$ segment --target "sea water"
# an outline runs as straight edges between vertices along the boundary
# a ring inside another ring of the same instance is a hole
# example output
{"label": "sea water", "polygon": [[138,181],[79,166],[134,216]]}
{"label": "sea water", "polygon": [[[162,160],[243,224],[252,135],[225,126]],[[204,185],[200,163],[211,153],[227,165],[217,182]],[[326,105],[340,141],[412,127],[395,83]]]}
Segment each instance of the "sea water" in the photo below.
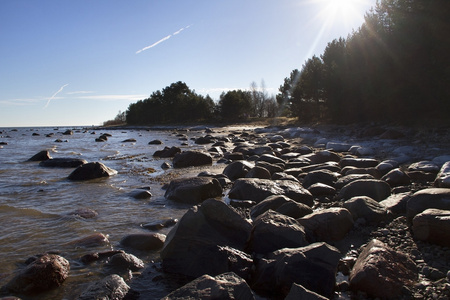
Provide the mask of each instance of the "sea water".
{"label": "sea water", "polygon": [[[157,179],[172,170],[164,171],[161,167],[162,163],[172,160],[152,157],[155,151],[171,146],[203,148],[188,140],[184,146],[172,130],[113,130],[86,128],[65,128],[42,127],[38,128],[0,128],[0,142],[8,143],[0,146],[0,286],[4,285],[24,263],[29,257],[46,252],[56,252],[71,262],[69,277],[62,286],[50,292],[31,297],[19,295],[22,299],[75,299],[91,283],[106,276],[102,264],[86,266],[78,262],[81,256],[96,252],[123,249],[120,245],[120,240],[127,234],[149,232],[140,225],[170,218],[180,218],[190,206],[175,203],[164,198],[163,182]],[[48,168],[39,166],[39,162],[28,161],[34,154],[47,149],[53,158],[80,158],[92,162],[100,162],[119,172],[115,176],[87,181],[75,182],[67,180],[67,176],[75,169],[69,168]],[[141,295],[140,299],[161,298],[167,291],[150,280],[134,287]],[[84,247],[72,242],[95,233],[101,233],[108,236],[109,244],[93,247]],[[131,191],[144,187],[151,187],[152,197],[146,200],[137,200],[131,196]],[[159,259],[159,252],[144,252],[134,253],[148,265]],[[91,209],[98,213],[98,217],[87,219],[71,214],[78,209]],[[96,142],[95,139],[105,132],[111,135],[106,142]],[[158,139],[162,141],[163,145],[149,145],[150,140]],[[62,135],[68,129],[72,129],[73,135]],[[135,139],[137,142],[123,142],[127,139]],[[163,229],[160,233],[167,234],[170,229]]]}

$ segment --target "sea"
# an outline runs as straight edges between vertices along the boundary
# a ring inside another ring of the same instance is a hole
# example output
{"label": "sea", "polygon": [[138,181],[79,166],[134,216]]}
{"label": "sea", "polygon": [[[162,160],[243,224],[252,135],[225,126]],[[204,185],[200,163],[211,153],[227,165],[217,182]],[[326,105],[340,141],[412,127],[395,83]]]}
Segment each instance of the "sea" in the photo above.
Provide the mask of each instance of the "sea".
{"label": "sea", "polygon": [[[192,142],[193,133],[204,135],[204,131],[177,131],[173,128],[145,129],[109,129],[89,127],[21,127],[17,128],[0,128],[0,287],[5,284],[24,266],[27,259],[42,253],[57,253],[67,259],[71,265],[69,276],[62,286],[51,291],[33,296],[9,294],[24,299],[76,299],[92,282],[102,279],[108,274],[103,263],[85,265],[80,262],[80,257],[87,254],[112,250],[125,250],[143,260],[150,267],[145,270],[147,280],[139,280],[139,274],[129,274],[124,278],[130,281],[134,290],[139,293],[138,299],[158,299],[166,295],[172,287],[162,284],[154,278],[158,275],[157,266],[160,254],[156,251],[138,252],[122,248],[119,241],[128,234],[151,232],[143,228],[142,224],[153,223],[170,218],[179,219],[191,207],[164,198],[163,178],[169,178],[173,169],[165,170],[160,166],[165,162],[171,163],[171,159],[154,158],[152,153],[165,147],[177,146],[183,148],[206,148]],[[91,162],[100,162],[117,171],[117,175],[111,177],[86,181],[69,181],[67,178],[74,168],[49,168],[40,166],[38,162],[28,160],[41,150],[48,150],[52,158],[81,158]],[[109,242],[103,245],[85,246],[76,242],[97,232],[108,236]],[[140,200],[132,197],[133,190],[150,187],[151,198]],[[99,214],[93,218],[83,218],[73,212],[90,209]],[[98,142],[94,140],[104,133],[111,135],[106,142]],[[180,171],[176,176],[184,176],[201,170]],[[179,141],[179,132],[188,135],[187,141]],[[162,140],[163,145],[148,145],[154,139]],[[171,228],[164,228],[159,233],[168,234]],[[71,130],[74,134],[64,135],[66,130]],[[135,139],[135,142],[123,142],[128,139]]]}

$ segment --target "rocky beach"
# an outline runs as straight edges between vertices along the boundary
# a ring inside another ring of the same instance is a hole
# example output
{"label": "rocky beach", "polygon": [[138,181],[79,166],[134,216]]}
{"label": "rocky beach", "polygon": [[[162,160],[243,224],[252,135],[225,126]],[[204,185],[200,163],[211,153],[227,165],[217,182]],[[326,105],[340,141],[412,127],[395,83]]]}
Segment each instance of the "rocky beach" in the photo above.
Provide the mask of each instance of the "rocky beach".
{"label": "rocky beach", "polygon": [[[89,184],[91,190],[109,180],[116,180],[115,185],[123,184],[118,178],[131,173],[137,183],[144,176],[146,186],[136,186],[127,194],[139,210],[138,198],[157,202],[166,217],[140,224],[140,230],[121,236],[117,243],[90,251],[88,245],[98,246],[109,238],[98,231],[75,242],[84,246],[83,251],[54,251],[53,247],[27,258],[13,272],[0,273],[1,299],[60,299],[51,292],[73,286],[72,271],[96,274],[66,299],[369,299],[450,299],[450,132],[447,127],[401,127],[369,124],[343,126],[317,125],[306,127],[257,126],[209,127],[203,126],[165,130],[155,139],[144,141],[152,152],[144,157],[140,153],[120,158],[133,166],[130,170],[115,170],[112,163],[117,157],[97,161],[78,159],[55,160],[45,149],[24,154],[42,168],[68,168],[66,185]],[[120,144],[132,148],[149,128],[129,128],[96,130],[110,134],[95,134],[85,131],[95,145],[110,144],[117,132],[121,132]],[[87,205],[76,212],[77,216],[95,222],[98,212]],[[3,151],[12,144],[5,129],[2,133]],[[167,145],[164,134],[174,141]],[[140,158],[138,167],[130,163]]]}

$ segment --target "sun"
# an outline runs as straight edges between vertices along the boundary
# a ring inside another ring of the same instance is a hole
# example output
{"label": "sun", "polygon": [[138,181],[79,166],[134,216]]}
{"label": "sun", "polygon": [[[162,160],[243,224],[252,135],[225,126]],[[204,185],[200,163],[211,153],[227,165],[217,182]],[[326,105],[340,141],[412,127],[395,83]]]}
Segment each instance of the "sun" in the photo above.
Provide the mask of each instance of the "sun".
{"label": "sun", "polygon": [[367,6],[367,0],[319,0],[322,6],[321,11],[321,17],[329,22],[336,23],[352,23],[356,21],[363,21],[364,12],[361,7]]}

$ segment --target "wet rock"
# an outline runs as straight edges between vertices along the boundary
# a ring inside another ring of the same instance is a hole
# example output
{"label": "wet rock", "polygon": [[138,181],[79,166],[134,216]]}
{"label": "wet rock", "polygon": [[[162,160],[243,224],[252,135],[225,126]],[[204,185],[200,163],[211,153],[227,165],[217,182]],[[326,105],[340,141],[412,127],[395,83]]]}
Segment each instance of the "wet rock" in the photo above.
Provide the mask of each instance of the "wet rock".
{"label": "wet rock", "polygon": [[443,188],[450,188],[450,161],[448,161],[442,166],[434,182],[434,186],[436,187]]}
{"label": "wet rock", "polygon": [[355,221],[360,218],[362,218],[369,224],[377,224],[382,221],[386,221],[388,217],[386,207],[369,197],[363,196],[358,196],[350,199],[344,202],[343,206],[350,211],[353,217],[354,222]]}
{"label": "wet rock", "polygon": [[77,299],[78,300],[106,299],[120,300],[124,299],[130,289],[130,288],[125,282],[119,275],[114,274],[108,276],[101,280],[90,285]]}
{"label": "wet rock", "polygon": [[431,209],[427,209],[421,213],[416,215],[413,219],[413,224],[412,228],[416,239],[445,247],[450,247],[450,210]]}
{"label": "wet rock", "polygon": [[269,210],[257,217],[254,222],[250,237],[247,244],[246,252],[251,253],[265,254],[283,248],[295,248],[305,246],[309,244],[306,239],[306,235],[304,229],[295,219],[278,213],[271,210]]}
{"label": "wet rock", "polygon": [[194,166],[211,165],[212,163],[212,158],[210,154],[199,151],[194,150],[190,150],[188,151],[184,151],[175,155],[173,159],[173,164],[174,168],[181,168]]}
{"label": "wet rock", "polygon": [[126,236],[121,239],[120,244],[126,247],[130,247],[130,248],[138,250],[151,250],[151,251],[160,249],[163,247],[166,237],[164,234],[154,233],[138,233],[134,234],[130,234]]}
{"label": "wet rock", "polygon": [[235,161],[230,164],[223,169],[223,174],[224,174],[232,181],[236,180],[237,179],[245,177],[249,171],[249,170],[253,168],[255,166],[251,163],[246,161]]}
{"label": "wet rock", "polygon": [[171,167],[171,166],[168,162],[164,162],[161,166],[161,168],[164,170],[172,168]]}
{"label": "wet rock", "polygon": [[161,255],[164,271],[196,277],[206,274],[214,276],[223,273],[232,271],[245,279],[249,277],[252,264],[252,259],[246,254],[242,252],[250,234],[252,226],[248,220],[244,219],[236,212],[222,201],[211,199],[207,199],[199,206],[195,206],[188,210],[168,235]]}
{"label": "wet rock", "polygon": [[408,201],[406,207],[406,215],[408,223],[412,224],[413,217],[420,213],[427,209],[432,208],[447,210],[450,210],[450,189],[446,188],[427,188],[414,193]]}
{"label": "wet rock", "polygon": [[313,237],[316,241],[337,241],[344,238],[353,226],[353,219],[351,214],[346,208],[339,208],[335,207],[317,211],[296,220],[304,226],[307,231],[312,233]]}
{"label": "wet rock", "polygon": [[97,212],[94,210],[87,208],[81,208],[69,213],[69,215],[72,215],[80,217],[86,219],[90,219],[94,218],[98,216],[98,212]]}
{"label": "wet rock", "polygon": [[172,146],[174,147],[164,147],[164,149],[163,150],[159,150],[154,152],[153,156],[163,158],[167,158],[174,157],[176,154],[181,153],[181,149],[178,147]]}
{"label": "wet rock", "polygon": [[73,168],[75,168],[87,163],[89,163],[87,161],[83,159],[71,158],[55,158],[51,159],[45,160],[39,163],[39,166],[44,167]]}
{"label": "wet rock", "polygon": [[120,142],[122,143],[133,143],[137,142],[136,139],[132,138],[127,139]]}
{"label": "wet rock", "polygon": [[222,187],[217,179],[209,177],[192,177],[188,178],[181,178],[175,179],[171,181],[168,188],[165,193],[165,197],[172,200],[185,203],[199,203],[206,199],[211,198],[222,196]]}
{"label": "wet rock", "polygon": [[411,183],[411,180],[409,176],[404,172],[398,168],[397,168],[390,171],[380,179],[383,180],[387,182],[391,187],[395,187],[403,185],[407,185]]}
{"label": "wet rock", "polygon": [[164,143],[160,140],[156,139],[151,141],[147,144],[152,145],[160,145]]}
{"label": "wet rock", "polygon": [[133,271],[137,271],[143,268],[144,268],[144,262],[140,259],[133,255],[124,252],[120,252],[120,253],[115,254],[110,258],[109,263],[108,265],[115,270],[119,270],[122,272],[129,270]]}
{"label": "wet rock", "polygon": [[68,129],[68,130],[65,131],[61,134],[66,135],[73,135],[73,131]]}
{"label": "wet rock", "polygon": [[161,300],[174,300],[197,299],[208,299],[251,300],[256,298],[244,279],[232,272],[227,272],[214,277],[205,274],[174,291]]}
{"label": "wet rock", "polygon": [[144,188],[138,188],[140,189],[133,190],[130,194],[130,196],[136,199],[147,199],[152,197],[152,195],[150,191],[149,192],[149,187],[148,189]]}
{"label": "wet rock", "polygon": [[297,182],[286,180],[273,180],[249,178],[245,178],[243,179],[239,179],[235,181],[229,193],[229,198],[241,200],[251,200],[258,203],[270,196],[275,195],[283,195],[288,197],[295,201],[311,206],[313,205],[313,198],[310,192],[305,189],[302,185]]}
{"label": "wet rock", "polygon": [[150,223],[142,224],[141,227],[146,229],[155,231],[160,230],[164,228],[168,228],[174,226],[178,221],[178,219],[170,218],[168,219],[162,220],[152,223]]}
{"label": "wet rock", "polygon": [[206,144],[214,143],[216,140],[213,136],[209,135],[205,135],[207,136],[200,137],[195,139],[195,144],[203,145]]}
{"label": "wet rock", "polygon": [[50,152],[46,150],[42,150],[44,151],[41,151],[36,154],[29,159],[27,160],[30,161],[43,161],[51,159],[51,157],[49,153]]}
{"label": "wet rock", "polygon": [[123,252],[122,250],[109,250],[111,251],[97,252],[84,255],[80,258],[80,261],[84,264],[89,264],[96,261],[109,258],[116,254],[120,253],[124,253]]}
{"label": "wet rock", "polygon": [[414,262],[404,253],[395,251],[379,240],[372,240],[363,250],[359,256],[350,274],[350,288],[354,290],[365,292],[370,296],[385,299],[392,299],[400,296],[404,286],[412,286],[417,279],[416,267]]}
{"label": "wet rock", "polygon": [[300,300],[298,299],[307,300],[326,300],[329,299],[319,294],[309,290],[303,287],[303,286],[296,283],[293,283],[288,295],[286,296],[285,300]]}
{"label": "wet rock", "polygon": [[254,178],[267,179],[271,179],[271,175],[269,171],[265,168],[258,166],[256,166],[249,170],[245,177],[248,178]]}
{"label": "wet rock", "polygon": [[341,255],[337,249],[325,243],[315,243],[305,247],[297,248],[286,248],[275,251],[267,255],[262,259],[257,262],[255,274],[251,286],[255,291],[273,296],[283,297],[287,295],[293,283],[296,283],[327,298],[331,298],[334,290],[337,266]]}
{"label": "wet rock", "polygon": [[373,179],[360,179],[347,184],[343,187],[338,194],[338,198],[343,199],[349,199],[356,196],[367,196],[373,199],[378,202],[385,199],[391,195],[391,188],[388,183],[384,181]]}
{"label": "wet rock", "polygon": [[69,262],[63,257],[53,254],[46,254],[39,257],[29,264],[5,285],[6,290],[13,292],[30,295],[50,290],[58,287],[65,281],[68,276],[70,268]]}
{"label": "wet rock", "polygon": [[75,169],[68,177],[69,180],[78,181],[89,180],[99,178],[112,176],[117,174],[117,171],[110,168],[99,162],[90,162],[92,163],[87,163],[80,166]]}

